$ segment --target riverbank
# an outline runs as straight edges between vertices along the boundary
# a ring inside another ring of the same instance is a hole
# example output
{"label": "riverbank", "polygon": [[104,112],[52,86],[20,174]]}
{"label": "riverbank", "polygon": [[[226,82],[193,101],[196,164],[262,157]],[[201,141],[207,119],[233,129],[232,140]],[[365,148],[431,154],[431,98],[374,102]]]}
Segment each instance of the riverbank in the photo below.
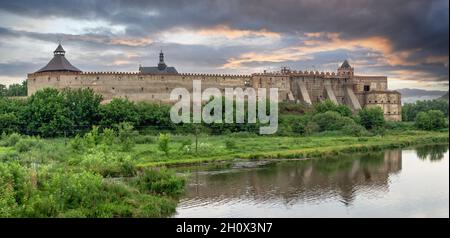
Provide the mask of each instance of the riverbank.
{"label": "riverbank", "polygon": [[237,158],[244,159],[298,158],[319,157],[325,157],[354,152],[363,152],[374,151],[393,148],[402,148],[414,145],[422,145],[448,143],[449,139],[448,131],[438,132],[412,131],[405,132],[392,132],[383,136],[357,137],[334,135],[328,134],[305,137],[278,137],[256,136],[231,137],[221,136],[202,136],[199,140],[197,154],[192,145],[183,149],[188,151],[183,154],[182,140],[190,139],[185,136],[174,137],[172,147],[181,149],[166,156],[164,155],[156,157],[149,152],[157,150],[152,145],[144,144],[137,145],[135,149],[138,154],[143,154],[136,166],[140,168],[151,167],[186,165],[198,163],[225,161]]}

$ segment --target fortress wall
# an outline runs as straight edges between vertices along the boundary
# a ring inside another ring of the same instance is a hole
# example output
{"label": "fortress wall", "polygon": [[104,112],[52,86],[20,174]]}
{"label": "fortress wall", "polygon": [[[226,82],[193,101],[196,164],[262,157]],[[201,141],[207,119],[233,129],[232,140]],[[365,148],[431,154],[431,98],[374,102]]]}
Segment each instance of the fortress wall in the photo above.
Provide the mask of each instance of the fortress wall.
{"label": "fortress wall", "polygon": [[287,101],[288,99],[288,94],[291,89],[290,80],[289,76],[285,75],[277,74],[254,74],[251,78],[251,86],[256,89],[259,88],[266,88],[267,95],[269,95],[269,89],[272,88],[278,88],[278,100],[281,101]]}
{"label": "fortress wall", "polygon": [[345,82],[343,79],[337,78],[318,76],[320,77],[314,76],[297,76],[292,79],[291,86],[293,94],[296,99],[301,99],[300,91],[297,85],[297,81],[300,81],[304,83],[311,99],[312,103],[314,103],[328,99],[328,96],[325,89],[325,84],[330,84],[338,103],[344,103],[345,94],[344,90],[344,86]]}
{"label": "fortress wall", "polygon": [[246,83],[250,81],[250,76],[242,75],[217,75],[195,74],[164,74],[156,75],[132,73],[109,72],[88,72],[82,73],[60,72],[33,73],[28,75],[28,95],[31,95],[40,89],[50,87],[58,89],[71,88],[90,88],[102,95],[105,102],[110,101],[113,97],[126,98],[135,101],[150,101],[168,103],[170,97],[170,93],[174,88],[181,87],[192,91],[192,84],[193,80],[202,80],[202,90],[211,87],[222,89],[229,87],[245,87]]}
{"label": "fortress wall", "polygon": [[401,120],[401,96],[398,92],[392,91],[373,91],[365,95],[365,107],[379,107],[383,109],[386,120],[399,121]]}
{"label": "fortress wall", "polygon": [[385,76],[361,76],[355,75],[352,79],[356,81],[356,86],[354,89],[355,93],[364,91],[364,87],[365,85],[370,86],[370,91],[374,90],[379,91],[387,90],[387,77]]}

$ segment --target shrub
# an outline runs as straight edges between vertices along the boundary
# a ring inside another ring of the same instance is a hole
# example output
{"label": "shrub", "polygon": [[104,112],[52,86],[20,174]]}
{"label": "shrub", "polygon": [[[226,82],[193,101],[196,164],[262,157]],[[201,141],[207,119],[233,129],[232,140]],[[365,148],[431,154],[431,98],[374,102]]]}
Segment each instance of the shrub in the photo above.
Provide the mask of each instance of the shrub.
{"label": "shrub", "polygon": [[5,146],[15,146],[17,142],[19,142],[21,138],[21,135],[17,133],[13,133],[4,137],[2,135],[2,145]]}
{"label": "shrub", "polygon": [[415,121],[415,125],[418,129],[425,130],[437,130],[448,127],[447,122],[447,121],[444,114],[440,111],[436,110],[431,110],[427,112],[419,112],[416,117]]}
{"label": "shrub", "polygon": [[359,123],[367,129],[369,130],[377,128],[383,127],[385,122],[383,109],[379,107],[373,107],[367,108],[367,107],[359,111],[358,116]]}
{"label": "shrub", "polygon": [[135,142],[138,144],[153,144],[155,141],[154,136],[150,135],[140,135],[136,137]]}
{"label": "shrub", "polygon": [[330,111],[333,111],[338,113],[342,116],[349,117],[352,115],[352,111],[351,110],[348,106],[344,105],[339,105],[330,100],[327,99],[327,100],[314,104],[314,114],[323,113]]}
{"label": "shrub", "polygon": [[316,123],[319,127],[321,132],[322,131],[339,130],[343,128],[346,125],[351,125],[355,124],[353,120],[351,119],[352,118],[340,116],[342,115],[337,112],[333,111],[328,111],[324,113],[319,113],[313,116],[312,121]]}
{"label": "shrub", "polygon": [[19,152],[25,152],[29,151],[34,148],[38,148],[42,146],[42,144],[40,140],[35,138],[23,138],[16,143],[14,147]]}
{"label": "shrub", "polygon": [[13,113],[0,113],[0,133],[4,133],[3,132],[7,133],[18,132],[19,130],[19,118]]}
{"label": "shrub", "polygon": [[150,192],[163,195],[177,195],[182,193],[185,184],[185,180],[181,178],[174,175],[171,171],[164,169],[158,171],[151,169],[146,169],[143,173],[139,174],[136,181],[138,186],[142,191],[146,192]]}
{"label": "shrub", "polygon": [[159,136],[158,142],[158,146],[159,150],[163,152],[167,155],[169,154],[169,150],[170,150],[169,146],[170,138],[170,134],[166,134],[162,133]]}
{"label": "shrub", "polygon": [[227,139],[226,141],[225,139],[225,145],[226,149],[231,150],[235,149],[236,147],[236,143],[235,141],[231,139]]}
{"label": "shrub", "polygon": [[368,134],[367,130],[362,126],[355,123],[354,124],[350,124],[345,126],[342,128],[342,132],[347,135],[356,136],[358,137],[363,136],[367,136]]}
{"label": "shrub", "polygon": [[418,101],[414,103],[405,103],[402,107],[402,120],[407,121],[414,121],[417,116],[420,112],[426,112],[432,110],[438,110],[442,112],[447,118],[449,114],[448,107],[449,109],[449,102],[444,100],[425,100],[423,101]]}
{"label": "shrub", "polygon": [[306,135],[310,135],[320,131],[320,128],[318,124],[314,122],[308,122],[308,123],[305,128],[305,133]]}
{"label": "shrub", "polygon": [[77,134],[71,141],[70,139],[69,146],[70,148],[75,151],[80,151],[84,150],[84,139]]}
{"label": "shrub", "polygon": [[101,135],[101,140],[103,144],[110,146],[115,142],[116,138],[116,134],[114,130],[110,128],[104,128],[103,131]]}
{"label": "shrub", "polygon": [[122,122],[124,123],[121,123],[117,126],[118,130],[118,137],[121,147],[122,151],[131,151],[135,144],[135,138],[138,134],[133,128],[132,124],[131,124],[127,122]]}
{"label": "shrub", "polygon": [[101,106],[100,111],[101,116],[101,120],[100,124],[105,127],[110,127],[117,124],[124,122],[128,122],[132,125],[137,125],[140,119],[139,115],[137,111],[136,104],[128,99],[115,98],[107,104]]}

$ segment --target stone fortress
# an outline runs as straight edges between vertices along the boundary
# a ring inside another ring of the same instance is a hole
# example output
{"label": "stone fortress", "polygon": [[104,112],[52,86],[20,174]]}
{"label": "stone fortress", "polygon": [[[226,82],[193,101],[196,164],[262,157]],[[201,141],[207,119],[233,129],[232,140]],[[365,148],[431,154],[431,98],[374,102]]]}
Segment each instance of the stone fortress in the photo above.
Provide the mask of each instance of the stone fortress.
{"label": "stone fortress", "polygon": [[255,73],[250,75],[232,75],[180,73],[173,67],[168,67],[164,61],[164,55],[161,51],[159,58],[159,64],[155,67],[139,67],[139,72],[84,72],[73,66],[65,57],[65,52],[62,46],[58,45],[53,57],[47,65],[36,72],[27,75],[28,96],[43,88],[50,87],[59,89],[70,88],[90,88],[102,95],[105,102],[117,97],[127,98],[133,101],[150,101],[160,103],[172,103],[169,98],[170,92],[175,88],[182,87],[192,91],[192,80],[202,80],[202,89],[213,87],[221,89],[237,87],[244,88],[279,88],[279,101],[291,101],[301,103],[312,104],[328,99],[339,104],[345,104],[355,111],[365,107],[382,107],[386,120],[401,121],[401,96],[399,92],[388,90],[387,76],[362,76],[354,74],[354,68],[345,60],[336,72],[298,71],[285,68],[278,72]]}

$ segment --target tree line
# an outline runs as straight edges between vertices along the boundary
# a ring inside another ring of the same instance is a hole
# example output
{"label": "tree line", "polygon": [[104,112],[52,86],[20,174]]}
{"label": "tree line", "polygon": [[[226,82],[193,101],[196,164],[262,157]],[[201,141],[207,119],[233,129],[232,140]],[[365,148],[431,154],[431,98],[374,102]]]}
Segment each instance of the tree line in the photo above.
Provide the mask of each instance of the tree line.
{"label": "tree line", "polygon": [[[247,123],[175,124],[170,121],[170,105],[163,105],[145,102],[136,103],[124,98],[116,98],[105,104],[101,103],[103,99],[101,95],[97,94],[91,89],[68,89],[60,90],[48,88],[39,91],[25,99],[19,99],[0,97],[0,132],[9,134],[15,132],[27,135],[38,135],[44,137],[51,137],[72,136],[85,133],[91,130],[94,125],[102,128],[113,128],[123,122],[127,122],[136,129],[142,131],[165,132],[180,132],[197,133],[197,131],[218,134],[242,132],[257,133],[260,127],[260,123],[253,124]],[[338,105],[327,99],[311,107],[302,106],[286,103],[280,103],[279,135],[289,135],[294,134],[307,135],[329,131],[338,131],[347,134],[359,136],[382,131],[386,128],[383,112],[379,107],[365,108],[356,113],[352,112],[348,106]],[[408,119],[416,114],[414,120],[421,120],[415,125],[419,129],[432,130],[446,127],[445,114],[431,111],[431,115],[425,116],[418,112],[430,113],[426,109],[435,107],[428,107],[422,110],[420,105],[407,105],[403,111]],[[436,122],[423,122],[434,120],[441,118]]]}

